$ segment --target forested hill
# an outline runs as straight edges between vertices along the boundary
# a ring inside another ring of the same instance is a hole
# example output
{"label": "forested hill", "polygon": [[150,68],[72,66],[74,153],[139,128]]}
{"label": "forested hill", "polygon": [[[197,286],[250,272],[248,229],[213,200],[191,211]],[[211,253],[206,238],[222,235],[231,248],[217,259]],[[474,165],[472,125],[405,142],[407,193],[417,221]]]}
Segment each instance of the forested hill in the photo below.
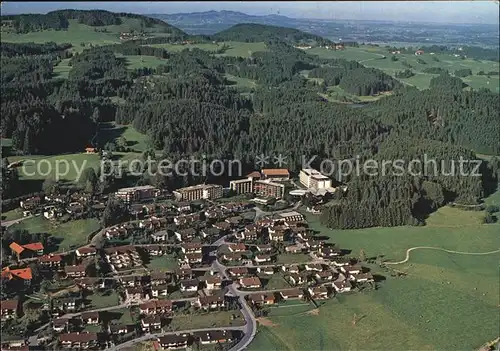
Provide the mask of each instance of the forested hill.
{"label": "forested hill", "polygon": [[213,39],[223,41],[259,42],[279,39],[290,44],[307,43],[314,43],[318,45],[330,44],[333,43],[329,40],[316,35],[304,32],[296,29],[274,26],[258,24],[245,23],[235,25],[212,36]]}
{"label": "forested hill", "polygon": [[[85,48],[82,52],[69,52],[66,45],[50,43],[40,44],[1,44],[1,137],[11,139],[12,150],[19,154],[51,155],[82,151],[89,144],[110,152],[127,152],[127,140],[109,139],[101,130],[101,122],[114,122],[119,125],[130,125],[149,137],[151,143],[143,156],[160,154],[163,159],[176,160],[203,157],[207,160],[240,160],[245,174],[254,169],[258,155],[283,156],[290,171],[297,173],[303,166],[302,162],[316,156],[313,167],[320,168],[321,161],[359,159],[360,165],[367,160],[376,160],[384,168],[376,175],[353,172],[338,174],[333,164],[331,176],[349,186],[347,192],[335,192],[334,199],[323,209],[322,222],[335,229],[421,224],[429,213],[446,203],[476,204],[499,183],[500,161],[495,158],[483,163],[480,177],[467,175],[473,172],[474,163],[465,163],[464,174],[450,175],[451,161],[475,160],[477,151],[498,154],[498,94],[486,90],[464,91],[462,79],[445,74],[432,78],[429,90],[421,91],[403,85],[378,69],[365,67],[362,63],[340,59],[322,59],[297,48],[271,32],[269,40],[265,40],[266,51],[259,51],[246,58],[218,54],[196,48],[177,52],[133,42]],[[122,181],[128,181],[128,185],[149,184],[170,190],[203,182],[226,182],[227,178],[217,176],[201,177],[186,169],[169,176],[149,170],[147,165],[140,177],[127,174],[116,178],[111,172],[99,185],[99,191],[105,193],[116,191]],[[389,91],[393,95],[362,109],[328,101],[323,95],[327,88],[344,90],[354,94],[376,94]],[[397,160],[406,165],[426,157],[437,160],[435,172],[414,176],[408,173],[399,174],[399,162],[385,173],[384,161]],[[17,179],[16,173],[5,166],[2,170],[2,199],[9,199],[25,193],[26,183]],[[122,57],[128,55],[155,56],[165,61],[155,68],[130,68]],[[256,82],[248,93],[242,94],[228,83],[231,76]],[[70,70],[65,78],[54,76],[54,70],[67,57]],[[244,31],[247,40],[263,40],[267,31]],[[309,71],[308,79],[302,74]]]}
{"label": "forested hill", "polygon": [[146,31],[154,27],[157,31],[174,35],[186,35],[183,31],[161,20],[140,15],[128,13],[115,13],[103,10],[58,10],[43,14],[26,14],[1,16],[2,26],[11,20],[10,26],[16,33],[26,33],[50,29],[55,30],[65,30],[69,27],[70,20],[76,20],[81,24],[87,25],[93,27],[100,27],[114,25],[121,25],[126,18],[141,20],[141,26]]}

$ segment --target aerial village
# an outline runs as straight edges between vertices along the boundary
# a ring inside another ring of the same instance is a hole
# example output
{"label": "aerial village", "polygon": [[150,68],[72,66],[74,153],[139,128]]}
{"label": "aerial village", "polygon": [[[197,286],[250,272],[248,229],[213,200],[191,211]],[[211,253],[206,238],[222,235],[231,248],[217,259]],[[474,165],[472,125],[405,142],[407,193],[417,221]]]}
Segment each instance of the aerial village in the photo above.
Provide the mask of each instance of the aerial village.
{"label": "aerial village", "polygon": [[[109,196],[119,199],[128,207],[128,219],[91,233],[83,245],[52,251],[50,239],[24,235],[9,237],[7,257],[3,257],[1,274],[2,290],[1,312],[2,332],[2,350],[71,349],[126,349],[143,342],[150,342],[154,350],[193,348],[205,350],[241,350],[251,342],[256,332],[258,318],[264,316],[270,308],[306,301],[316,305],[339,294],[355,294],[361,287],[375,287],[374,275],[345,248],[309,228],[303,212],[320,213],[320,206],[304,206],[304,195],[316,197],[319,203],[331,193],[346,190],[345,186],[332,187],[331,179],[312,169],[302,169],[296,185],[287,169],[264,169],[253,172],[243,179],[231,181],[228,188],[213,184],[201,184],[178,189],[170,193],[149,185],[124,188]],[[19,205],[26,217],[40,216],[44,221],[58,221],[66,212],[73,221],[86,207],[96,211],[105,211],[106,198],[95,198],[83,193],[23,199]],[[286,197],[292,199],[278,209],[277,205]]]}

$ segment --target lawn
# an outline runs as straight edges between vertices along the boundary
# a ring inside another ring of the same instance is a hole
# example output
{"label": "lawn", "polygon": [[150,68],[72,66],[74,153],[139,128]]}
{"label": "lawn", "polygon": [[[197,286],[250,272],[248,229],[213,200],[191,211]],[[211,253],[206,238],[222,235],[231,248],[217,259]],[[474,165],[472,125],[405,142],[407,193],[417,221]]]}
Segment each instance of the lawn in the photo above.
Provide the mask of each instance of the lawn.
{"label": "lawn", "polygon": [[247,349],[249,351],[259,351],[263,350],[270,351],[285,351],[293,349],[292,345],[287,344],[286,338],[285,336],[284,340],[282,335],[274,332],[274,327],[259,326],[255,337],[252,342]]}
{"label": "lawn", "polygon": [[2,221],[9,221],[18,219],[23,218],[23,212],[20,208],[16,208],[16,209],[10,211],[4,212],[3,211],[1,215],[2,217]]}
{"label": "lawn", "polygon": [[122,309],[114,310],[113,313],[121,313],[121,316],[119,320],[119,323],[126,324],[126,325],[135,323],[134,319],[133,318],[129,309],[124,308]]}
{"label": "lawn", "polygon": [[311,261],[311,257],[307,254],[297,253],[299,254],[289,254],[283,253],[285,254],[278,254],[276,263],[281,264],[304,263],[310,261]]}
{"label": "lawn", "polygon": [[166,255],[163,256],[152,258],[149,264],[147,264],[148,269],[156,271],[171,271],[176,269],[179,268],[177,260],[172,256]]}
{"label": "lawn", "polygon": [[105,294],[99,293],[95,293],[87,297],[91,301],[92,309],[96,309],[114,306],[118,305],[120,302],[118,294],[114,290],[110,290],[109,293],[107,291]]}
{"label": "lawn", "polygon": [[99,228],[100,226],[97,220],[93,219],[78,220],[60,224],[47,220],[41,216],[29,218],[11,226],[8,230],[20,229],[24,229],[31,233],[47,233],[61,240],[58,246],[58,251],[68,250],[73,245],[80,246],[86,244],[88,235]]}
{"label": "lawn", "polygon": [[[259,331],[249,350],[345,349],[396,350],[410,349],[417,350],[429,350],[474,349],[497,336],[500,325],[498,318],[498,269],[499,253],[481,256],[461,255],[432,250],[414,250],[408,263],[391,266],[408,274],[405,278],[394,278],[375,265],[374,273],[385,275],[387,279],[381,283],[378,290],[355,292],[328,300],[319,309],[317,313],[308,312],[291,314],[270,312],[269,325],[259,327]],[[415,246],[433,246],[465,252],[487,252],[500,248],[498,235],[500,224],[484,225],[479,223],[482,212],[464,211],[449,207],[444,207],[430,216],[425,227],[374,228],[355,230],[330,230],[323,227],[313,215],[307,214],[311,227],[330,237],[343,248],[353,250],[352,255],[357,256],[362,247],[369,257],[382,253],[389,260],[402,260],[408,248]],[[489,197],[486,202],[498,201],[500,192]]]}
{"label": "lawn", "polygon": [[[239,310],[232,311],[223,311],[208,313],[195,313],[187,315],[175,315],[169,325],[172,330],[182,330],[206,328],[212,328],[230,326],[240,326],[245,324],[244,318]],[[233,314],[238,317],[236,319],[232,319]]]}
{"label": "lawn", "polygon": [[94,333],[100,333],[102,330],[101,325],[86,325],[84,329],[85,332]]}
{"label": "lawn", "polygon": [[34,155],[26,156],[9,156],[9,162],[24,160],[23,164],[18,168],[21,179],[40,180],[44,180],[48,178],[56,179],[56,175],[59,180],[75,181],[85,168],[91,167],[97,169],[101,163],[97,154],[87,154],[83,153],[65,154],[53,156]]}
{"label": "lawn", "polygon": [[287,283],[281,274],[273,274],[272,276],[266,275],[259,275],[259,277],[263,283],[263,289],[267,290],[284,289],[290,288],[290,284]]}

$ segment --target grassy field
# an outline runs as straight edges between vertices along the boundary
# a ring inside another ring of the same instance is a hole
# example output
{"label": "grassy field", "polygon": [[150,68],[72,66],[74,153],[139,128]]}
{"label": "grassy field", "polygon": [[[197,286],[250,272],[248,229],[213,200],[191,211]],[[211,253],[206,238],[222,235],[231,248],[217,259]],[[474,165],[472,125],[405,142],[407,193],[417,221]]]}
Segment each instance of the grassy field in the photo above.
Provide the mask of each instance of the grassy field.
{"label": "grassy field", "polygon": [[174,257],[165,255],[164,256],[153,258],[147,266],[150,270],[159,271],[171,271],[176,269],[179,268],[177,260]]}
{"label": "grassy field", "polygon": [[259,277],[263,283],[263,289],[268,290],[283,289],[290,288],[290,286],[281,275],[282,274],[273,274],[272,276],[264,275],[260,275]]}
{"label": "grassy field", "polygon": [[[126,59],[127,67],[130,69],[143,68],[145,67],[150,68],[154,68],[158,67],[158,66],[166,63],[166,60],[152,56],[130,55],[126,55],[128,56],[122,56]],[[115,56],[119,57],[119,55]]]}
{"label": "grassy field", "polygon": [[72,67],[70,66],[69,65],[70,58],[66,59],[62,59],[60,63],[53,68],[54,78],[68,78],[69,72],[70,71]]}
{"label": "grassy field", "polygon": [[149,141],[149,137],[146,135],[139,132],[130,125],[117,125],[114,123],[108,123],[105,125],[101,125],[101,129],[99,139],[100,144],[104,144],[108,141],[116,140],[117,138],[121,137],[125,138],[128,147],[134,152],[142,152],[148,149]]}
{"label": "grassy field", "polygon": [[[151,68],[155,68],[160,65],[166,63],[166,60],[152,56],[130,55],[125,56],[116,54],[117,57],[121,57],[125,58],[128,69],[145,68],[143,67]],[[54,78],[68,78],[69,72],[72,67],[68,65],[70,59],[63,59],[59,64],[54,67]]]}
{"label": "grassy field", "polygon": [[[94,31],[94,28],[77,22],[77,20],[69,20],[69,25],[68,30],[62,31],[48,30],[36,32],[23,33],[21,34],[9,32],[2,32],[2,42],[16,42],[23,43],[27,42],[42,43],[49,41],[52,41],[59,44],[64,43],[70,43],[74,44],[74,50],[79,51],[83,50],[85,47],[80,45],[84,42],[86,47],[90,44],[95,45],[100,45],[118,43],[120,42],[119,35],[118,26],[110,26],[100,27],[100,29],[109,28],[107,33]],[[131,23],[127,18],[124,23]],[[126,28],[126,25],[122,23],[122,27]]]}
{"label": "grassy field", "polygon": [[225,78],[229,81],[229,85],[235,87],[241,91],[244,92],[244,91],[248,91],[252,88],[256,88],[258,86],[255,80],[234,76],[229,74],[224,74]]}
{"label": "grassy field", "polygon": [[118,294],[114,291],[110,291],[110,293],[109,294],[105,294],[95,293],[87,297],[90,301],[91,299],[92,308],[95,309],[109,307],[118,305],[120,302]]}
{"label": "grassy field", "polygon": [[[24,163],[18,168],[21,179],[26,180],[43,180],[49,178],[54,178],[59,173],[59,180],[75,181],[80,171],[89,167],[96,169],[100,166],[100,160],[98,154],[87,154],[83,152],[81,153],[56,155],[56,156],[33,155],[27,156],[8,156],[9,162],[14,162],[24,160]],[[132,158],[147,149],[149,141],[147,136],[140,133],[130,126],[117,126],[111,123],[108,127],[104,126],[101,132],[100,141],[103,145],[106,141],[115,140],[119,137],[124,137],[131,152],[127,153],[116,152],[115,155],[121,159]],[[64,162],[67,161],[68,165]]]}
{"label": "grassy field", "polygon": [[[477,256],[454,254],[430,250],[416,250],[411,252],[409,262],[392,267],[409,274],[404,278],[393,278],[375,265],[373,272],[387,276],[379,289],[342,295],[326,302],[317,310],[294,313],[271,313],[267,324],[259,326],[259,331],[249,350],[295,350],[310,349],[319,350],[364,349],[377,350],[398,349],[429,350],[474,349],[497,336],[500,325],[498,318],[498,264],[500,254]],[[500,224],[483,225],[479,223],[483,212],[462,211],[451,207],[445,207],[430,216],[426,227],[373,228],[356,230],[328,230],[319,223],[317,217],[307,214],[311,227],[328,236],[343,248],[353,250],[351,254],[357,257],[362,247],[368,256],[385,255],[384,259],[395,261],[403,260],[407,249],[414,246],[432,246],[467,252],[487,252],[500,248]],[[486,203],[499,203],[500,191],[486,199]],[[351,323],[356,318],[355,326]]]}
{"label": "grassy field", "polygon": [[[237,326],[244,325],[245,323],[244,319],[238,309],[234,311],[222,311],[210,313],[200,313],[185,315],[175,315],[169,325],[172,330],[185,330],[192,329],[231,326]],[[234,314],[237,319],[232,319]]]}
{"label": "grassy field", "polygon": [[324,235],[328,235],[331,239],[343,248],[353,250],[353,254],[358,256],[360,249],[364,249],[368,257],[379,255],[385,255],[384,259],[398,261],[404,259],[407,248],[418,246],[436,246],[451,250],[469,252],[484,252],[493,250],[500,247],[500,239],[497,234],[500,228],[500,224],[480,225],[480,220],[484,213],[480,211],[464,211],[449,207],[444,207],[429,216],[426,227],[410,227],[372,228],[353,230],[330,230],[321,225],[317,216],[307,213],[305,214],[311,228],[318,230]]}
{"label": "grassy field", "polygon": [[299,262],[304,263],[302,262],[307,262],[311,260],[311,257],[307,254],[297,253],[299,254],[289,254],[286,253],[282,254],[278,254],[276,263],[281,264],[290,264]]}
{"label": "grassy field", "polygon": [[24,229],[31,233],[47,233],[61,240],[57,251],[63,251],[69,249],[70,246],[74,245],[78,245],[78,246],[86,244],[88,235],[99,228],[99,223],[94,219],[77,220],[68,222],[66,223],[58,224],[48,220],[40,216],[41,217],[35,217],[29,218],[11,226],[8,230],[19,229]]}
{"label": "grassy field", "polygon": [[[490,89],[499,92],[499,76],[493,76],[489,77],[475,75],[480,71],[488,72],[491,71],[499,71],[499,63],[497,62],[458,58],[447,54],[439,54],[431,55],[428,53],[418,56],[411,54],[402,54],[396,55],[399,60],[393,61],[390,59],[392,55],[383,47],[360,46],[359,48],[353,48],[349,47],[344,50],[335,51],[322,48],[313,48],[306,52],[325,58],[341,58],[357,61],[368,67],[378,68],[391,75],[407,68],[402,64],[405,62],[412,66],[411,70],[415,73],[415,76],[400,80],[408,84],[416,86],[420,89],[428,88],[431,78],[437,75],[423,73],[423,70],[430,67],[440,67],[446,69],[452,74],[456,70],[465,68],[469,68],[473,71],[473,76],[463,78],[464,82],[474,89],[478,89],[482,87]],[[417,58],[423,60],[427,64],[421,64],[417,62]]]}
{"label": "grassy field", "polygon": [[[92,45],[102,45],[120,43],[119,37],[121,32],[129,32],[133,30],[138,31],[142,30],[141,25],[141,20],[132,18],[122,18],[122,24],[118,25],[103,26],[98,28],[99,32],[93,27],[78,23],[78,20],[69,20],[69,26],[67,30],[56,31],[54,30],[47,30],[36,32],[24,33],[20,34],[6,31],[2,31],[1,36],[2,42],[13,42],[24,43],[28,42],[41,43],[51,41],[59,44],[64,43],[71,43],[75,46],[71,49],[78,52]],[[156,25],[147,31],[156,32],[159,30]],[[149,33],[153,35],[169,36],[167,33]]]}
{"label": "grassy field", "polygon": [[133,320],[131,313],[129,309],[123,308],[124,309],[119,309],[113,312],[120,313],[121,313],[121,316],[119,320],[119,323],[126,324],[126,325],[135,323],[134,322],[134,318]]}
{"label": "grassy field", "polygon": [[23,212],[20,208],[16,208],[16,209],[10,211],[4,212],[1,213],[2,219],[2,220],[7,221],[15,220],[18,219],[23,218]]}
{"label": "grassy field", "polygon": [[[24,163],[18,168],[20,177],[21,179],[42,180],[49,178],[55,178],[58,173],[60,180],[74,181],[78,177],[79,171],[89,167],[98,168],[100,163],[99,156],[96,154],[87,154],[83,153],[69,154],[65,154],[54,156],[33,155],[27,156],[10,156],[8,161],[12,162],[24,160]],[[66,160],[68,164],[65,163]]]}
{"label": "grassy field", "polygon": [[222,54],[217,54],[220,56],[233,56],[248,57],[252,54],[259,51],[266,51],[267,49],[264,42],[249,43],[228,41],[230,42],[222,42],[218,45],[211,43],[189,44],[184,45],[178,44],[177,45],[173,44],[163,43],[165,44],[154,44],[148,45],[155,47],[164,48],[168,50],[168,51],[177,52],[187,49],[192,50],[190,49],[196,48],[209,51],[214,51],[220,48],[225,44],[230,47]]}

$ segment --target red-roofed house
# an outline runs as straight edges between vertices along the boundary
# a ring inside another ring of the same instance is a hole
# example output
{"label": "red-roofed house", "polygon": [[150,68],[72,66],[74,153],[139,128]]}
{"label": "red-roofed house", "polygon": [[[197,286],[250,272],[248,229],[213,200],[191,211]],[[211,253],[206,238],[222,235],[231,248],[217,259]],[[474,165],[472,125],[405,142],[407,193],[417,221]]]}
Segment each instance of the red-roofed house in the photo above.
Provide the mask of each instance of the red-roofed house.
{"label": "red-roofed house", "polygon": [[8,267],[2,271],[1,277],[10,281],[15,280],[19,280],[24,281],[25,286],[26,285],[30,285],[31,283],[32,277],[32,273],[30,268],[15,269],[11,269]]}
{"label": "red-roofed house", "polygon": [[60,267],[63,260],[62,256],[58,254],[53,255],[52,253],[51,255],[47,255],[41,256],[38,260],[38,262],[42,265],[46,267],[51,267],[58,268]]}
{"label": "red-roofed house", "polygon": [[15,242],[12,242],[9,246],[13,253],[14,254],[16,255],[18,259],[27,258],[34,257],[32,256],[42,255],[43,253],[44,248],[42,243],[38,242],[36,243],[32,243],[24,245],[20,245]]}

